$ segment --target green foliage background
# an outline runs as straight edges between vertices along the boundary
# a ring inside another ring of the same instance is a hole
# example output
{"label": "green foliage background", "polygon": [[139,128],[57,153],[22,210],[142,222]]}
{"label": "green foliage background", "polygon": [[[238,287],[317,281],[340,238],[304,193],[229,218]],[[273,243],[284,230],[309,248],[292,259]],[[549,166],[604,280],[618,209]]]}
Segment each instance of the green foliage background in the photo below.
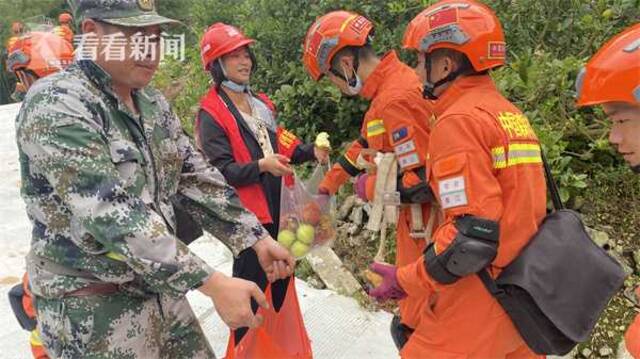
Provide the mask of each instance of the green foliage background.
{"label": "green foliage background", "polygon": [[[621,164],[606,140],[607,123],[598,109],[577,110],[574,105],[574,81],[580,66],[609,38],[640,18],[640,1],[636,0],[523,0],[492,0],[486,2],[495,9],[504,26],[509,50],[509,64],[493,74],[502,91],[527,114],[544,143],[561,187],[563,199],[580,207],[588,174]],[[345,98],[326,81],[315,83],[306,74],[301,63],[301,46],[306,30],[316,17],[334,9],[349,9],[366,15],[376,23],[375,47],[380,54],[392,48],[400,51],[403,59],[409,63],[414,62],[415,55],[400,49],[402,36],[407,23],[421,10],[434,1],[402,0],[384,1],[324,0],[320,1],[286,0],[186,0],[161,2],[161,11],[179,17],[187,26],[189,43],[186,62],[179,65],[171,63],[163,68],[156,81],[160,87],[170,86],[172,80],[186,81],[186,87],[175,100],[174,106],[185,122],[186,127],[190,129],[197,100],[209,87],[209,77],[201,68],[197,44],[198,39],[208,25],[220,21],[237,25],[257,41],[255,47],[260,67],[253,80],[254,88],[269,94],[277,103],[281,121],[298,134],[310,140],[318,131],[330,131],[334,142],[341,143],[355,137],[368,104],[362,100]]]}
{"label": "green foliage background", "polygon": [[[621,252],[627,253],[640,247],[640,177],[631,173],[608,143],[606,132],[609,125],[599,108],[576,109],[574,102],[574,83],[579,68],[606,40],[630,25],[640,21],[640,0],[485,0],[496,12],[503,24],[508,44],[508,64],[492,74],[504,94],[527,114],[545,147],[564,198],[571,207],[581,210],[588,224],[606,230],[614,239]],[[301,46],[307,29],[315,18],[331,10],[346,9],[361,13],[374,21],[376,28],[375,48],[381,54],[391,49],[397,49],[405,61],[412,64],[416,56],[401,50],[401,39],[407,23],[433,0],[402,0],[380,1],[352,0],[156,0],[161,14],[180,19],[185,25],[175,31],[187,33],[186,56],[184,61],[166,60],[154,80],[156,86],[169,92],[176,87],[182,88],[172,102],[187,131],[191,131],[199,99],[208,89],[210,82],[200,63],[198,41],[207,26],[219,21],[235,24],[256,40],[254,47],[258,60],[259,68],[253,79],[253,87],[270,95],[278,107],[281,121],[291,130],[309,141],[320,131],[329,131],[335,145],[355,138],[368,103],[357,99],[344,98],[326,80],[315,84],[305,72],[301,63]],[[0,35],[5,41],[12,21],[35,15],[45,15],[55,19],[66,6],[63,0],[0,1]],[[619,337],[632,316],[619,299],[611,307],[606,317],[617,318],[620,325],[612,329],[604,327],[595,333],[592,342],[598,345]],[[5,95],[0,77],[0,104]],[[631,276],[629,282],[639,283],[638,276]]]}

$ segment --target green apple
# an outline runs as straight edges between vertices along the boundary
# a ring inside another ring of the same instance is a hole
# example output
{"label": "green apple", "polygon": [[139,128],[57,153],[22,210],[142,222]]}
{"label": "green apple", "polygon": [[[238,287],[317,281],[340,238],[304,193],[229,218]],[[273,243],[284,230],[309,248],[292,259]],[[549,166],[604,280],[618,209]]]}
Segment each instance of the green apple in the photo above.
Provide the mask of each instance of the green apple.
{"label": "green apple", "polygon": [[295,242],[296,238],[295,234],[292,231],[288,230],[283,230],[278,234],[277,241],[283,246],[287,248],[290,248],[293,243]]}
{"label": "green apple", "polygon": [[297,258],[303,257],[305,255],[309,252],[309,246],[300,241],[295,241],[297,242],[294,242],[290,249],[293,256]]}
{"label": "green apple", "polygon": [[301,224],[298,228],[296,234],[299,241],[307,245],[309,245],[313,242],[315,234],[315,230],[314,227],[308,224]]}

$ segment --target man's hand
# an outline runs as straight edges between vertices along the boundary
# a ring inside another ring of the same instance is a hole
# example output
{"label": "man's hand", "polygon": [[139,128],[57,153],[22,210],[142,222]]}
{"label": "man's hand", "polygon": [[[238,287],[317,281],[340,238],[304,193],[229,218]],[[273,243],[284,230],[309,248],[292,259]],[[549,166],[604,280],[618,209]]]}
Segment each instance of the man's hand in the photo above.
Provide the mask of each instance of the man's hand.
{"label": "man's hand", "polygon": [[285,156],[278,154],[271,154],[259,160],[258,163],[260,173],[268,172],[275,176],[280,176],[289,175],[293,174],[293,171],[289,165],[290,159]]}
{"label": "man's hand", "polygon": [[382,277],[382,283],[367,294],[380,302],[383,302],[389,300],[399,300],[404,299],[407,295],[400,286],[397,279],[397,267],[392,265],[385,264],[377,262],[373,262],[369,267],[371,271]]}
{"label": "man's hand", "polygon": [[220,272],[214,272],[198,290],[212,299],[215,308],[222,319],[231,329],[235,329],[243,327],[255,328],[262,324],[263,318],[261,315],[254,315],[251,308],[251,297],[263,308],[268,309],[269,305],[264,294],[255,283],[239,278],[228,277]]}
{"label": "man's hand", "polygon": [[259,263],[267,275],[268,281],[273,282],[277,280],[286,278],[292,275],[295,267],[295,260],[291,255],[287,249],[283,247],[268,235],[267,237],[256,242],[253,246],[258,258]]}

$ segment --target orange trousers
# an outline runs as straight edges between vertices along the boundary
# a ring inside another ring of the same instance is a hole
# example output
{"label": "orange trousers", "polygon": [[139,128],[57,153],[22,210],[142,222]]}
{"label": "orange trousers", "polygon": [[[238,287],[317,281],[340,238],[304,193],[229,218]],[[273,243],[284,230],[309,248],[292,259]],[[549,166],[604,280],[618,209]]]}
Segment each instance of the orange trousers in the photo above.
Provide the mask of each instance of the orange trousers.
{"label": "orange trousers", "polygon": [[625,336],[625,341],[627,349],[630,353],[635,359],[640,359],[640,315],[637,315],[634,321],[629,328]]}
{"label": "orange trousers", "polygon": [[[26,314],[31,318],[36,318],[35,308],[32,295],[29,289],[28,280],[26,272],[23,277],[23,283],[24,295],[22,301],[22,305],[24,309]],[[40,337],[37,328],[31,332],[30,339],[30,343],[32,354],[35,359],[47,359],[49,358],[40,339]]]}
{"label": "orange trousers", "polygon": [[[405,208],[400,210],[396,233],[396,264],[398,267],[407,265],[416,261],[421,257],[426,246],[426,239],[416,239],[411,237],[411,214],[410,209]],[[405,299],[399,301],[400,314],[401,322],[413,329],[417,329],[426,298],[414,296],[410,296]],[[426,227],[428,219],[428,207],[423,206],[423,219]]]}

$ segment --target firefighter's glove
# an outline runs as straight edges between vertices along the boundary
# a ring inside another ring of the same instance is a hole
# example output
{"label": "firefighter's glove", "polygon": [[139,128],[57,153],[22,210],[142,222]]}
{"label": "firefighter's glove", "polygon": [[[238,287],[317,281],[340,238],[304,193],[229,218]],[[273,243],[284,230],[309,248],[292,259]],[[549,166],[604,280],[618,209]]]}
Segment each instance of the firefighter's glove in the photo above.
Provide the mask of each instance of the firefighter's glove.
{"label": "firefighter's glove", "polygon": [[368,292],[368,295],[380,302],[391,300],[399,300],[404,299],[407,295],[404,290],[400,286],[397,277],[397,268],[396,266],[375,262],[370,265],[370,270],[380,275],[383,279],[381,284]]}
{"label": "firefighter's glove", "polygon": [[354,190],[357,196],[364,201],[368,201],[368,199],[366,193],[367,181],[369,177],[368,173],[364,173],[359,175],[358,175],[355,180],[354,186]]}

